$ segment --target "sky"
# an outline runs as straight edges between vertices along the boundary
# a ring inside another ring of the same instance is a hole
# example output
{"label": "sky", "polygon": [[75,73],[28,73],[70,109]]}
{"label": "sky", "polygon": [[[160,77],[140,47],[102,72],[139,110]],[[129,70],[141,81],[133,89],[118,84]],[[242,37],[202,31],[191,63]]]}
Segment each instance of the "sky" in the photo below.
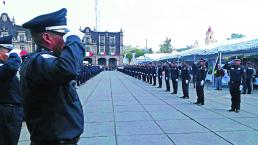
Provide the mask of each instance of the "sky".
{"label": "sky", "polygon": [[[155,51],[159,51],[159,45],[163,43],[166,38],[171,38],[173,48],[182,48],[188,45],[192,45],[196,39],[200,45],[204,45],[205,39],[205,33],[210,25],[214,33],[214,37],[218,42],[225,41],[233,33],[238,33],[246,35],[248,37],[254,37],[258,38],[258,23],[257,12],[258,0],[98,0],[98,16],[99,20],[98,27],[98,31],[107,31],[118,32],[121,28],[124,32],[124,45],[130,45],[141,48],[146,47],[146,38],[147,40],[147,47],[151,48]],[[5,0],[5,5],[0,4],[0,13],[7,12],[10,18],[14,16],[16,23],[20,25],[33,18],[41,14],[49,13],[60,9],[64,7],[68,9],[68,25],[71,29],[75,29],[89,27],[93,29],[95,25],[95,0]]]}

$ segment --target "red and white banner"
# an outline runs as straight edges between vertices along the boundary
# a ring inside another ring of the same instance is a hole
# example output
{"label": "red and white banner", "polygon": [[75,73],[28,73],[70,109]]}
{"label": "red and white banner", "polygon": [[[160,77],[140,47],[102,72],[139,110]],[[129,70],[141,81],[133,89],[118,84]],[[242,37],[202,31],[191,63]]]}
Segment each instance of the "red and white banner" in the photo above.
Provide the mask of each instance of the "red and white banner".
{"label": "red and white banner", "polygon": [[106,54],[106,52],[100,52],[101,55],[105,56]]}
{"label": "red and white banner", "polygon": [[93,56],[93,52],[86,52],[86,57],[90,57]]}

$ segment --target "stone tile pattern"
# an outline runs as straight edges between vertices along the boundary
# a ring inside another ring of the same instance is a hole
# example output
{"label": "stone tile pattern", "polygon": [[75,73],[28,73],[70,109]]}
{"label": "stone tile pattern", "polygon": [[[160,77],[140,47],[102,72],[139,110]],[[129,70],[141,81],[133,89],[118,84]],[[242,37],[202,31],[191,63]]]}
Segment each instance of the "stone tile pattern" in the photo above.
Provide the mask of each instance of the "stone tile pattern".
{"label": "stone tile pattern", "polygon": [[[115,71],[103,72],[90,80],[84,85],[78,88],[78,92],[84,109],[85,119],[85,130],[80,139],[79,145],[175,145],[226,145],[230,144],[239,145],[258,145],[258,92],[256,89],[252,95],[243,95],[241,110],[239,113],[231,113],[227,111],[230,107],[230,97],[228,88],[225,88],[221,91],[217,91],[210,86],[205,86],[205,106],[198,106],[193,104],[196,100],[196,92],[191,83],[190,86],[190,99],[186,100],[179,98],[181,95],[181,84],[179,84],[179,94],[173,95],[165,91],[165,83],[163,83],[163,88],[159,89],[154,86],[143,82],[139,80]],[[29,134],[24,123],[19,143],[19,145],[29,145]]]}

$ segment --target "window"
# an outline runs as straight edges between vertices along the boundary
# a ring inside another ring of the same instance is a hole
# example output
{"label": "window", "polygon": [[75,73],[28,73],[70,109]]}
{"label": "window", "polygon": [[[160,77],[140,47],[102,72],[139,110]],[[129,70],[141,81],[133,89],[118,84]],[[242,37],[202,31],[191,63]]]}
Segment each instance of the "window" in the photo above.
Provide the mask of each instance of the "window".
{"label": "window", "polygon": [[99,53],[102,54],[105,52],[105,47],[103,46],[99,46]]}
{"label": "window", "polygon": [[110,45],[111,47],[115,46],[116,40],[115,42],[115,37],[113,36],[111,36],[109,42],[110,40]]}
{"label": "window", "polygon": [[25,45],[20,45],[20,50],[24,50],[25,49]]}
{"label": "window", "polygon": [[20,37],[20,42],[25,42],[25,36],[26,35],[22,34],[18,37]]}
{"label": "window", "polygon": [[99,37],[99,41],[100,45],[105,45],[105,36],[101,35]]}
{"label": "window", "polygon": [[110,47],[110,53],[111,55],[115,55],[116,53],[116,47]]}

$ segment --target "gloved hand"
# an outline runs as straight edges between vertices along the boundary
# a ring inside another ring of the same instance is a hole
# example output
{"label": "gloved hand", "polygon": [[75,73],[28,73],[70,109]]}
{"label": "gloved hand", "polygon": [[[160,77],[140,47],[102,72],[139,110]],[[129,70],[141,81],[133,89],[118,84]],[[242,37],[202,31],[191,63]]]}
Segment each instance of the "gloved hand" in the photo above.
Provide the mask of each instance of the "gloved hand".
{"label": "gloved hand", "polygon": [[178,82],[178,79],[176,79],[176,82]]}
{"label": "gloved hand", "polygon": [[240,85],[239,90],[240,91],[244,90],[243,89],[243,85]]}
{"label": "gloved hand", "polygon": [[186,84],[188,84],[188,82],[190,81],[186,80]]}
{"label": "gloved hand", "polygon": [[165,77],[165,80],[168,80],[168,77]]}
{"label": "gloved hand", "polygon": [[202,86],[204,85],[204,81],[203,79],[200,83],[201,87]]}
{"label": "gloved hand", "polygon": [[8,56],[13,53],[16,53],[20,58],[21,56],[20,57],[21,50],[19,49],[13,49],[9,52]]}
{"label": "gloved hand", "polygon": [[85,34],[78,30],[73,30],[67,33],[63,36],[63,40],[66,42],[67,37],[74,35],[79,37],[80,39],[81,40],[82,40]]}

